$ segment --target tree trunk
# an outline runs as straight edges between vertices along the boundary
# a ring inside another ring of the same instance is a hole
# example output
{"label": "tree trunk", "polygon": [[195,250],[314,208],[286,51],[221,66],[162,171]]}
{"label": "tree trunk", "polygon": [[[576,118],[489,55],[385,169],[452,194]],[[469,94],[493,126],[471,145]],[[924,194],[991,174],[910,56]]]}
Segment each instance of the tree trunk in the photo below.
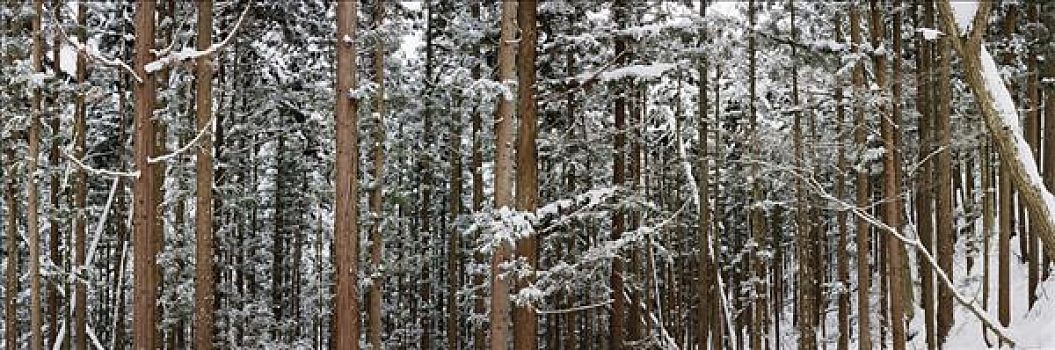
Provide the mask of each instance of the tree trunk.
{"label": "tree trunk", "polygon": [[[1045,250],[1050,257],[1055,251],[1055,199],[1043,183],[1028,145],[1023,138],[1021,130],[1017,124],[1017,114],[1008,89],[1000,77],[998,69],[992,57],[981,43],[981,30],[970,32],[970,40],[953,39],[953,46],[961,57],[966,79],[980,107],[984,119],[1002,160],[1006,160],[1008,173],[1019,192],[1019,196],[1032,217],[1038,218],[1035,229],[1032,233],[1039,235]],[[947,32],[954,32],[958,30],[952,8],[947,0],[939,2],[939,7]],[[991,3],[982,1],[974,22],[985,23]]]}
{"label": "tree trunk", "polygon": [[[796,178],[796,206],[795,211],[796,233],[796,256],[799,268],[797,276],[796,299],[796,323],[799,335],[798,344],[799,349],[812,349],[817,347],[816,331],[814,327],[817,322],[816,313],[815,287],[822,281],[815,280],[816,274],[813,263],[814,231],[807,221],[809,216],[806,190],[801,179]],[[792,134],[795,158],[794,162],[797,169],[804,169],[804,153],[802,125],[802,108],[799,97],[798,88],[798,68],[797,63],[792,63],[792,80],[791,95],[794,117]],[[795,23],[795,14],[794,1],[789,2],[792,27]],[[793,44],[791,48],[792,62],[796,59],[797,49]],[[792,37],[794,41],[797,36],[793,29]],[[761,348],[753,342],[753,348]],[[754,333],[761,333],[757,328]]]}
{"label": "tree trunk", "polygon": [[[937,155],[935,188],[937,209],[935,213],[936,227],[936,245],[938,263],[943,272],[952,279],[954,275],[952,267],[955,240],[953,208],[953,194],[951,132],[950,114],[952,89],[950,83],[951,52],[947,38],[943,37],[938,42],[935,54],[938,62],[937,74],[934,79],[936,83],[935,100],[935,124],[936,144],[941,150]],[[936,309],[937,339],[939,343],[944,343],[953,322],[953,303],[952,292],[945,284],[938,286]]]}
{"label": "tree trunk", "polygon": [[[215,271],[214,265],[213,206],[213,145],[211,131],[200,142],[197,153],[196,175],[195,234],[196,240],[194,340],[195,349],[211,350],[213,346],[215,301],[214,281]],[[199,130],[211,127],[212,111],[212,57],[204,56],[196,61],[195,80],[196,125]],[[212,0],[198,1],[197,48],[202,51],[212,45],[212,30],[213,4]]]}
{"label": "tree trunk", "polygon": [[[610,348],[618,350],[623,349],[625,336],[625,311],[627,302],[624,290],[624,261],[619,255],[612,258],[609,285],[611,292],[612,306],[609,319],[609,336]],[[613,105],[614,113],[615,133],[613,139],[613,185],[617,187],[625,186],[625,139],[626,103],[624,94],[620,93],[614,99]],[[628,3],[624,1],[616,1],[613,5],[613,19],[617,24],[617,28],[625,28],[628,17]],[[612,216],[612,226],[610,239],[615,240],[621,237],[625,229],[625,213],[621,210],[616,210]],[[619,55],[627,50],[626,37],[616,35],[614,44],[615,54]],[[616,64],[618,65],[624,62],[623,58],[618,58]]]}
{"label": "tree trunk", "polygon": [[[698,220],[697,226],[698,236],[697,274],[699,281],[697,289],[697,297],[700,301],[697,308],[697,323],[696,344],[698,348],[703,349],[707,348],[710,340],[719,336],[711,333],[713,314],[718,313],[716,291],[721,292],[717,287],[717,282],[715,278],[714,253],[711,249],[711,241],[712,223],[710,199],[710,180],[708,134],[709,122],[707,118],[709,103],[707,92],[708,86],[708,62],[706,58],[700,58],[698,70],[699,85],[698,90],[700,95],[697,122],[699,145],[697,160],[699,177]],[[709,41],[705,27],[700,33],[701,45],[706,45]],[[705,0],[701,5],[700,12],[700,17],[706,17],[707,4]]]}
{"label": "tree trunk", "polygon": [[[920,164],[916,179],[916,213],[917,233],[925,252],[919,252],[918,256],[933,252],[934,238],[934,214],[931,177],[934,171],[929,159],[934,150],[932,143],[933,135],[933,116],[932,91],[923,87],[933,86],[932,44],[923,37],[922,33],[917,33],[916,38],[918,47],[916,79],[917,83],[918,131],[920,145],[918,157]],[[928,349],[932,350],[937,349],[935,326],[935,301],[933,272],[929,264],[919,263],[919,272],[921,288],[920,297],[924,315],[925,336]],[[923,8],[923,19],[917,19],[917,28],[933,28],[933,4],[925,1],[917,1]],[[924,261],[921,257],[916,261]]]}
{"label": "tree trunk", "polygon": [[[66,269],[66,262],[59,249],[62,243],[61,226],[58,215],[61,189],[59,173],[52,170],[49,182],[49,199],[48,206],[49,232],[48,245],[50,262],[61,269]],[[60,279],[48,279],[47,304],[48,334],[46,344],[54,347],[58,341],[66,342],[66,338],[59,339],[59,332],[63,325],[64,320],[60,317],[60,303],[65,304],[69,301],[60,302],[60,294],[68,296],[66,283]],[[50,91],[51,101],[49,123],[51,134],[51,140],[48,155],[48,161],[49,167],[55,167],[59,160],[59,131],[61,125],[59,115],[64,108],[59,104],[61,92],[57,89]],[[52,45],[52,72],[56,73],[61,71],[60,45]],[[59,18],[59,0],[52,0],[51,6],[53,18]],[[53,42],[61,41],[57,30],[53,30]],[[52,22],[52,26],[61,25]]]}
{"label": "tree trunk", "polygon": [[[31,325],[31,338],[30,349],[38,350],[44,347],[43,330],[44,329],[41,300],[41,282],[40,269],[41,265],[40,244],[39,211],[40,207],[36,176],[39,162],[40,151],[42,103],[42,90],[38,87],[34,87],[32,93],[30,124],[28,138],[28,151],[26,171],[27,211],[28,230],[30,255],[29,253]],[[35,0],[33,4],[35,15],[32,20],[32,48],[31,59],[33,72],[40,74],[44,72],[43,63],[43,31],[41,22],[43,17],[42,0]]]}
{"label": "tree trunk", "polygon": [[[85,268],[86,252],[87,226],[86,221],[87,179],[85,169],[77,168],[75,177],[74,202],[75,209],[74,226],[75,245],[74,250],[74,263],[77,268]],[[86,285],[82,280],[78,280],[75,287],[74,306],[74,319],[73,338],[74,349],[81,350],[87,349],[89,340],[86,332],[87,310],[87,300]],[[85,92],[81,91],[76,95],[74,129],[75,149],[74,156],[78,159],[84,159],[86,152],[86,134],[87,130],[86,117]],[[79,25],[76,31],[79,42],[86,42],[86,5],[78,2],[77,11],[77,21]],[[77,70],[76,74],[77,84],[84,84],[86,80],[86,59],[84,55],[78,55],[76,65]]]}
{"label": "tree trunk", "polygon": [[[385,107],[384,100],[385,96],[384,81],[384,54],[385,48],[383,40],[377,40],[374,50],[373,64],[376,92],[373,109],[374,120],[373,151],[373,179],[369,202],[371,215],[370,248],[371,270],[368,307],[368,341],[373,349],[382,349],[382,343],[382,285],[384,278],[381,268],[382,251],[384,244],[381,229],[383,210],[384,157],[385,129],[384,119]],[[375,28],[382,28],[385,14],[385,1],[376,1],[374,5],[374,14],[373,19]]]}
{"label": "tree trunk", "polygon": [[336,7],[337,26],[336,39],[337,50],[336,81],[336,190],[334,243],[336,280],[334,340],[336,350],[356,350],[359,345],[359,308],[357,278],[358,266],[358,162],[358,144],[357,121],[358,99],[349,93],[357,88],[357,1],[338,1]]}
{"label": "tree trunk", "polygon": [[[536,142],[537,130],[537,109],[535,93],[536,70],[535,65],[537,40],[536,19],[538,2],[534,1],[522,1],[517,6],[517,22],[520,32],[519,51],[516,59],[518,98],[517,110],[520,122],[517,134],[516,161],[516,209],[521,212],[534,213],[538,205],[538,168]],[[539,346],[537,342],[538,320],[532,303],[519,304],[514,307],[513,323],[514,327],[514,349],[535,349]],[[526,258],[531,274],[538,267],[538,244],[536,236],[532,235],[519,240],[516,245],[516,256]],[[534,277],[518,278],[515,290],[519,291],[533,285]]]}
{"label": "tree trunk", "polygon": [[[5,341],[6,349],[17,349],[19,330],[18,306],[16,295],[19,288],[19,266],[20,254],[18,248],[19,237],[17,223],[19,214],[18,207],[15,197],[17,189],[16,178],[14,172],[16,161],[15,151],[17,138],[13,136],[5,138],[4,151],[3,173],[4,197],[4,204],[6,209],[5,226],[5,250],[6,255],[4,316]],[[6,56],[5,63],[9,62]]]}
{"label": "tree trunk", "polygon": [[[898,131],[900,122],[902,81],[901,82],[902,57],[901,11],[894,11],[892,20],[893,62],[893,80],[890,89],[892,93],[892,102],[890,117],[883,119],[882,132],[885,147],[887,151],[884,160],[884,197],[887,201],[885,207],[885,217],[890,227],[900,227],[902,202],[900,198],[900,156]],[[890,319],[893,350],[904,350],[906,341],[905,318],[905,304],[906,294],[904,248],[900,240],[887,238],[888,257],[888,273],[890,292]],[[886,87],[882,72],[885,68],[885,61],[882,56],[877,56],[876,72],[878,85]],[[882,42],[882,24],[873,27],[878,29],[877,41]],[[873,7],[873,17],[878,14]],[[874,47],[880,47],[874,43]]]}
{"label": "tree trunk", "polygon": [[[495,136],[494,207],[500,209],[505,208],[511,209],[514,204],[513,194],[514,120],[514,101],[502,96],[499,100],[496,117]],[[491,275],[490,346],[491,350],[503,350],[508,348],[510,317],[510,298],[509,294],[510,278],[500,266],[509,260],[511,246],[510,242],[494,242],[495,245],[490,267]],[[515,59],[517,2],[510,0],[503,0],[501,10],[501,34],[499,46],[499,82],[508,85],[513,85],[515,77]]]}
{"label": "tree trunk", "polygon": [[[1041,169],[1040,127],[1041,123],[1038,60],[1037,53],[1031,46],[1027,51],[1025,60],[1027,65],[1026,80],[1026,120],[1025,137],[1030,147],[1031,152],[1035,155],[1034,164],[1038,170]],[[1022,254],[1028,254],[1027,293],[1029,309],[1033,307],[1037,299],[1037,288],[1039,281],[1040,257],[1039,250],[1039,239],[1032,227],[1039,218],[1033,215],[1029,216],[1028,237],[1028,252]],[[1037,4],[1033,2],[1026,2],[1027,11],[1027,25],[1039,24],[1037,20]],[[1024,235],[1021,239],[1027,239]]]}
{"label": "tree trunk", "polygon": [[[850,332],[850,324],[849,319],[851,312],[849,288],[849,250],[843,248],[848,246],[848,238],[847,215],[846,211],[837,211],[836,216],[836,224],[838,232],[838,240],[836,248],[837,254],[837,280],[842,289],[838,295],[838,305],[839,337],[837,343],[837,350],[849,350]],[[835,196],[843,200],[846,195],[846,177],[847,165],[845,145],[840,145],[837,151],[835,187]],[[832,85],[836,87],[835,101],[836,105],[836,135],[843,135],[846,129],[844,94],[842,77],[836,76]],[[840,19],[833,22],[835,27],[835,40],[839,43],[845,43]]]}
{"label": "tree trunk", "polygon": [[158,277],[155,250],[158,245],[159,231],[159,195],[161,184],[158,180],[157,166],[149,160],[155,154],[157,141],[153,114],[156,102],[157,82],[154,75],[146,72],[145,65],[154,60],[155,2],[144,1],[137,4],[135,15],[135,71],[140,80],[134,86],[134,104],[136,137],[135,142],[135,165],[140,174],[135,181],[134,227],[133,244],[135,254],[134,261],[134,298],[133,347],[140,349],[152,349],[161,343],[157,339],[158,320],[157,315],[158,297]]}
{"label": "tree trunk", "polygon": [[[871,270],[869,266],[870,238],[870,226],[868,222],[858,217],[856,221],[856,247],[858,291],[858,344],[859,350],[868,350],[872,349],[870,319],[871,315],[869,294],[871,282]],[[864,65],[860,61],[854,66],[853,77],[853,107],[855,131],[854,136],[855,143],[860,150],[867,146],[867,123],[863,103],[864,95]],[[868,207],[871,190],[867,170],[856,171],[856,203],[858,207]],[[851,39],[856,53],[861,53],[860,47],[862,43],[860,17],[856,7],[851,6],[849,10]]]}

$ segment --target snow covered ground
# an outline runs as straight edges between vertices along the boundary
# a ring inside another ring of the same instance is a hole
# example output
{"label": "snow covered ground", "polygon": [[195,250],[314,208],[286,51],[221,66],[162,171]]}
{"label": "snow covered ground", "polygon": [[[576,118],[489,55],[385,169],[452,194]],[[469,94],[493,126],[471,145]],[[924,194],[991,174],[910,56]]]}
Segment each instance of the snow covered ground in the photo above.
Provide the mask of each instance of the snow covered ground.
{"label": "snow covered ground", "polygon": [[[1020,263],[1019,234],[1011,239],[1010,294],[1011,298],[1011,320],[1008,328],[1010,334],[1017,343],[1017,349],[1055,349],[1055,274],[1040,284],[1037,292],[1038,300],[1031,311],[1028,307],[1028,265]],[[995,336],[989,333],[988,338],[992,346],[988,346],[983,336],[980,322],[961,306],[958,305],[955,314],[956,323],[951,330],[946,349],[983,349],[996,347]],[[964,276],[965,258],[962,254],[958,254],[956,261],[958,291],[968,296],[982,302],[982,266],[980,262],[975,264],[969,276]],[[988,310],[994,320],[997,316],[996,307],[997,303],[998,279],[996,266],[998,266],[997,237],[991,238],[989,258],[991,276],[987,282],[990,288]],[[914,343],[915,348],[926,348],[921,336]],[[922,323],[914,319],[913,328],[922,327]]]}

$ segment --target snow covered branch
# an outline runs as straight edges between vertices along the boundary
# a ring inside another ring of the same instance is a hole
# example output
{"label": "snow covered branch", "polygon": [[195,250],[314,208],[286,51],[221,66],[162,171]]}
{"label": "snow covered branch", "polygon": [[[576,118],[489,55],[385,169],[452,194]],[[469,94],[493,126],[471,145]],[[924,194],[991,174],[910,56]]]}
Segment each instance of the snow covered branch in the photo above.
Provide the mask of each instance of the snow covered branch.
{"label": "snow covered branch", "polygon": [[[121,68],[125,70],[140,84],[143,80],[132,67],[120,59],[106,57],[97,51],[91,50],[83,44],[68,35],[62,25],[55,25],[59,35],[64,41],[73,47],[90,62],[98,62],[104,66]],[[52,14],[52,18],[55,23],[61,23],[61,21]]]}
{"label": "snow covered branch", "polygon": [[162,51],[163,55],[156,60],[145,65],[144,69],[148,73],[158,72],[166,67],[175,63],[189,61],[205,56],[211,55],[228,45],[238,32],[252,7],[253,3],[249,2],[239,17],[234,27],[221,42],[212,44],[209,48],[200,51],[190,48],[185,48],[179,51],[173,52],[169,50]]}
{"label": "snow covered branch", "polygon": [[923,245],[918,239],[911,239],[902,234],[899,229],[890,226],[870,214],[866,209],[852,205],[836,197],[824,190],[824,186],[811,176],[807,176],[794,169],[779,167],[777,169],[788,173],[793,176],[802,180],[808,187],[822,198],[837,205],[836,210],[849,211],[859,218],[887,233],[900,241],[907,246],[914,248],[922,256],[941,283],[950,291],[955,299],[969,310],[986,328],[990,329],[1004,342],[1014,348],[1015,342],[1010,336],[1007,329],[992,320],[985,311],[980,308],[956,290],[955,285],[938,264],[936,259]]}
{"label": "snow covered branch", "polygon": [[122,172],[103,169],[99,169],[93,168],[85,164],[79,159],[70,154],[64,150],[62,152],[63,156],[72,161],[75,165],[91,174],[96,175],[102,175],[118,177],[139,177],[139,171],[129,172]]}
{"label": "snow covered branch", "polygon": [[179,149],[168,154],[157,157],[149,158],[147,162],[153,164],[165,162],[187,151],[199,143],[204,136],[211,133],[215,122],[215,114],[190,142]]}

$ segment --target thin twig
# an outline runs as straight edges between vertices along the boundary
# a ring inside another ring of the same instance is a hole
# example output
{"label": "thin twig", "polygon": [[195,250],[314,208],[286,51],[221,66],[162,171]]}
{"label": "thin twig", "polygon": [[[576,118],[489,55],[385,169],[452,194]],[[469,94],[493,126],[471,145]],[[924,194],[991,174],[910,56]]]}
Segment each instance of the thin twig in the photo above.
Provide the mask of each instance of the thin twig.
{"label": "thin twig", "polygon": [[157,157],[148,158],[148,163],[153,164],[164,162],[180,155],[199,143],[203,136],[207,134],[211,134],[211,130],[215,121],[215,115],[213,115],[207,124],[203,126],[196,136],[190,142],[179,149],[168,154]]}
{"label": "thin twig", "polygon": [[139,171],[127,172],[122,172],[110,170],[100,169],[93,168],[89,166],[84,164],[81,160],[71,155],[64,150],[62,152],[63,156],[72,161],[76,165],[83,170],[94,175],[103,175],[119,177],[132,177],[134,178],[139,176]]}

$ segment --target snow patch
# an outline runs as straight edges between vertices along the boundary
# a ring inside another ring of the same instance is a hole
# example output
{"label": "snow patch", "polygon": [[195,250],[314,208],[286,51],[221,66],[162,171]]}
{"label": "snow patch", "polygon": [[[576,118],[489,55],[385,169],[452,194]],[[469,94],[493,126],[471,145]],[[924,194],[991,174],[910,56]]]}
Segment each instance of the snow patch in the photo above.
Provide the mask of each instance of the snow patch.
{"label": "snow patch", "polygon": [[968,33],[978,8],[979,4],[975,1],[950,1],[959,30],[962,33]]}
{"label": "snow patch", "polygon": [[928,41],[934,41],[938,39],[942,35],[944,35],[944,33],[938,30],[930,28],[921,28],[916,31],[921,33],[924,39]]}
{"label": "snow patch", "polygon": [[615,69],[601,74],[600,80],[605,81],[618,80],[629,77],[647,79],[660,77],[665,72],[675,67],[675,64],[663,63],[658,63],[650,65],[632,65]]}

